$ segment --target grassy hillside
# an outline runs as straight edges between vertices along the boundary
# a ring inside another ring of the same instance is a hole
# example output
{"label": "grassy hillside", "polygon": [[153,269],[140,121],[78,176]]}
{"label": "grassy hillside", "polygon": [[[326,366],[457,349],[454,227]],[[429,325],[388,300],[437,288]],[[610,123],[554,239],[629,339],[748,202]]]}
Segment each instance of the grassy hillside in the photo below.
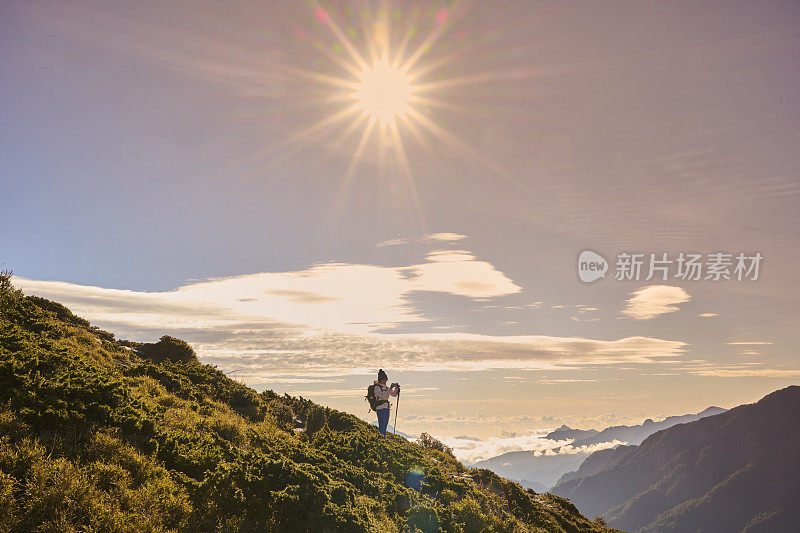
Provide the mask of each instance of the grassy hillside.
{"label": "grassy hillside", "polygon": [[415,531],[610,531],[601,524],[587,520],[566,500],[525,490],[485,470],[468,470],[446,452],[410,443],[399,437],[380,438],[377,429],[349,414],[321,407],[305,399],[257,392],[229,379],[212,366],[200,364],[188,344],[165,336],[159,343],[139,344],[115,340],[112,334],[95,328],[59,304],[14,291],[6,274],[0,276],[0,531]]}
{"label": "grassy hillside", "polygon": [[793,386],[771,393],[755,404],[740,406],[721,414],[667,429],[650,436],[640,446],[627,446],[601,452],[588,458],[576,474],[553,487],[553,492],[569,498],[583,511],[605,516],[610,524],[630,531],[649,532],[668,532],[677,531],[710,532],[726,531],[767,532],[797,531],[800,523],[800,402],[800,387]]}

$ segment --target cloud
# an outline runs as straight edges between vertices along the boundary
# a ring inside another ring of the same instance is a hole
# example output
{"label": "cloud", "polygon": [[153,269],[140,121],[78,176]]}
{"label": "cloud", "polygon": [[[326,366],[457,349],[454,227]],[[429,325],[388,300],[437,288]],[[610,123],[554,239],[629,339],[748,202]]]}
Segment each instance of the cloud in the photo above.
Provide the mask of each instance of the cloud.
{"label": "cloud", "polygon": [[289,384],[307,384],[338,383],[344,382],[345,380],[340,378],[340,379],[312,378],[289,378],[285,377],[283,378],[273,378],[269,381],[272,383]]}
{"label": "cloud", "polygon": [[394,246],[406,244],[410,241],[408,239],[400,238],[394,238],[396,239],[391,239],[380,242],[375,246],[379,247]]}
{"label": "cloud", "polygon": [[422,242],[430,244],[443,243],[445,244],[454,243],[467,238],[467,236],[462,234],[456,233],[440,232],[442,233],[434,233],[425,235],[420,238],[411,239],[407,238],[397,238],[389,239],[376,244],[377,247],[395,246],[408,244],[412,242]]}
{"label": "cloud", "polygon": [[[282,296],[293,303],[308,304],[312,304],[327,303],[339,300],[341,298],[328,296],[308,291],[283,289],[275,289],[273,290],[264,291],[268,294]],[[244,302],[242,301],[255,302],[259,300],[256,298],[243,298],[236,301]]]}
{"label": "cloud", "polygon": [[331,331],[282,329],[250,329],[245,325],[198,331],[191,329],[167,332],[190,341],[203,360],[221,367],[242,369],[241,377],[251,384],[267,383],[276,376],[299,374],[305,376],[372,375],[375,368],[389,359],[395,367],[410,371],[457,371],[466,372],[498,369],[515,370],[561,370],[635,362],[644,364],[670,360],[683,354],[685,344],[681,342],[639,337],[607,341],[577,338],[534,336],[507,337],[470,334],[385,334],[349,335]]}
{"label": "cloud", "polygon": [[735,342],[729,342],[725,344],[732,345],[769,345],[773,344],[773,342],[767,341],[739,341]]}
{"label": "cloud", "polygon": [[702,313],[697,315],[700,317],[707,318],[720,316],[716,313]]}
{"label": "cloud", "polygon": [[[534,309],[538,309],[542,308],[543,303],[542,301],[539,301],[528,304],[507,306],[502,307],[506,310],[519,310]],[[498,306],[487,305],[482,308],[497,308]]]}
{"label": "cloud", "polygon": [[[466,258],[453,261],[437,261],[397,268],[341,263],[321,264],[301,271],[257,274],[191,283],[167,292],[142,292],[15,278],[14,282],[26,292],[57,300],[101,327],[133,340],[151,341],[166,333],[189,341],[204,361],[228,370],[240,370],[239,377],[253,386],[283,377],[301,376],[311,378],[370,373],[389,357],[398,369],[431,371],[478,371],[492,369],[565,369],[624,363],[652,363],[681,357],[687,345],[683,342],[636,336],[610,340],[534,335],[502,336],[450,332],[392,334],[390,326],[412,322],[426,323],[423,315],[410,304],[409,295],[418,290],[438,291],[470,298],[500,296],[517,292],[519,287],[488,263]],[[401,274],[407,268],[415,271],[413,278]]]}
{"label": "cloud", "polygon": [[[747,377],[778,378],[796,377],[800,376],[800,370],[795,369],[769,368],[765,368],[763,362],[759,361],[753,361],[741,362],[733,364],[723,364],[707,361],[699,360],[697,361],[690,361],[688,365],[680,369],[683,374],[689,374],[699,376],[729,378]],[[746,355],[758,354],[756,352]]]}
{"label": "cloud", "polygon": [[604,381],[613,381],[621,379],[619,377],[614,379],[601,380],[599,379],[546,379],[538,380],[537,383],[544,384],[555,384],[578,383],[588,383]]}
{"label": "cloud", "polygon": [[492,378],[511,383],[518,382],[531,383],[535,383],[547,385],[551,385],[575,383],[591,383],[607,381],[618,381],[622,379],[620,378],[590,379],[575,378],[553,379],[546,378],[542,379],[535,379],[531,377],[515,376],[503,376],[498,378]]}
{"label": "cloud", "polygon": [[397,368],[422,371],[547,370],[571,369],[606,365],[663,362],[680,357],[687,347],[684,342],[637,336],[608,340],[538,335],[504,336],[440,331],[433,333],[397,333],[395,326],[430,325],[423,313],[412,304],[417,291],[439,292],[477,300],[516,294],[521,289],[495,267],[464,250],[432,251],[427,261],[413,265],[394,267],[347,263],[323,263],[298,271],[263,273],[191,282],[171,291],[151,292],[111,289],[53,281],[42,281],[14,278],[15,283],[28,293],[60,301],[88,320],[123,337],[149,342],[166,333],[189,341],[203,361],[240,372],[236,375],[252,385],[300,376],[312,378],[370,373],[389,357]]}
{"label": "cloud", "polygon": [[424,239],[429,241],[452,242],[460,241],[467,238],[467,236],[462,234],[454,233],[433,233],[425,236]]}
{"label": "cloud", "polygon": [[94,321],[137,327],[156,325],[168,328],[200,326],[210,327],[252,322],[294,324],[354,334],[363,334],[411,322],[424,322],[425,318],[411,303],[413,293],[419,291],[438,292],[470,298],[489,298],[519,293],[520,287],[489,263],[478,260],[468,252],[460,251],[447,257],[436,253],[431,260],[415,265],[392,267],[346,263],[322,263],[300,271],[265,273],[213,279],[187,284],[169,292],[138,292],[16,278],[26,292],[43,295],[66,303]]}
{"label": "cloud", "polygon": [[780,369],[767,369],[745,368],[741,369],[721,368],[716,369],[707,369],[691,371],[689,373],[700,376],[719,377],[731,378],[734,377],[796,377],[800,376],[800,370]]}
{"label": "cloud", "polygon": [[[366,386],[363,388],[341,389],[311,390],[293,390],[291,394],[294,396],[302,396],[311,399],[315,397],[341,397],[350,398],[362,396],[366,395]],[[402,393],[403,397],[424,397],[428,395],[425,392],[440,390],[438,387],[419,387],[417,388],[403,388]]]}
{"label": "cloud", "polygon": [[544,438],[544,433],[538,432],[522,434],[504,432],[503,436],[490,438],[483,440],[465,436],[443,438],[439,439],[452,448],[455,455],[461,460],[472,463],[498,456],[508,452],[529,451],[537,455],[569,455],[584,454],[588,455],[599,450],[611,448],[625,443],[621,441],[614,441],[585,446],[574,447],[564,441],[555,441]]}
{"label": "cloud", "polygon": [[463,250],[434,250],[427,255],[427,260],[434,262],[446,262],[469,261],[476,259],[470,252]]}
{"label": "cloud", "polygon": [[628,305],[621,313],[639,320],[644,320],[653,318],[659,315],[678,311],[680,309],[675,305],[689,301],[691,297],[684,289],[675,286],[659,285],[650,285],[652,286],[643,287],[633,292],[633,296],[627,301]]}

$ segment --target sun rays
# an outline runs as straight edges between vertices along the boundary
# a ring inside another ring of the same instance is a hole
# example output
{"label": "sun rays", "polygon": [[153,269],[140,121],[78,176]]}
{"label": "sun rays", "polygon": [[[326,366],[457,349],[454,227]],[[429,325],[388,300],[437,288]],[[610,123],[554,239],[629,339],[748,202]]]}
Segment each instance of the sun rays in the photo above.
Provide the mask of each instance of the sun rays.
{"label": "sun rays", "polygon": [[[470,111],[449,97],[449,92],[461,86],[486,82],[486,72],[465,76],[462,69],[453,69],[474,44],[460,37],[451,37],[454,23],[465,8],[463,4],[454,3],[447,7],[441,2],[424,2],[397,4],[386,1],[377,9],[335,9],[316,4],[311,9],[313,31],[304,32],[307,41],[323,58],[316,68],[293,66],[287,71],[305,83],[320,88],[321,97],[314,107],[320,113],[313,120],[287,136],[274,150],[277,160],[284,160],[304,150],[316,148],[323,151],[334,151],[349,158],[341,183],[338,205],[345,203],[356,173],[367,157],[379,175],[391,174],[405,182],[413,204],[421,217],[412,166],[407,155],[410,143],[414,143],[429,156],[448,151],[496,170],[495,163],[479,154],[440,120],[439,112],[464,113]],[[456,70],[460,75],[444,74]]]}
{"label": "sun rays", "polygon": [[[102,10],[82,10],[76,19],[92,21],[91,28],[74,23],[75,10],[66,10],[57,18],[74,22],[63,30],[102,47],[110,46],[197,81],[198,90],[221,91],[229,97],[219,116],[242,124],[241,134],[220,136],[218,146],[237,152],[218,172],[227,179],[259,183],[265,191],[283,179],[304,179],[313,188],[322,179],[333,210],[339,212],[357,196],[382,207],[389,206],[397,217],[416,216],[422,222],[420,195],[472,179],[491,187],[504,180],[530,195],[534,194],[493,150],[488,128],[512,116],[510,109],[527,97],[527,79],[548,75],[541,69],[509,63],[514,37],[488,28],[484,21],[495,9],[473,0],[378,0],[371,2],[341,2],[329,0],[305,0],[283,4],[278,18],[272,4],[252,3],[233,12],[221,6],[209,13],[193,11],[182,29],[144,14],[131,18],[116,17]],[[240,22],[207,34],[190,28],[214,27],[229,16]]]}
{"label": "sun rays", "polygon": [[[398,7],[393,9],[390,2],[384,2],[378,11],[361,10],[358,15],[360,30],[351,25],[345,31],[341,28],[336,16],[318,4],[314,11],[315,18],[336,38],[334,49],[343,52],[332,58],[343,70],[342,77],[326,76],[324,82],[332,87],[330,102],[352,102],[341,117],[341,127],[335,134],[341,135],[338,144],[344,143],[351,135],[360,135],[343,179],[338,200],[340,205],[345,202],[353,176],[368,150],[377,155],[378,170],[383,172],[389,164],[405,178],[412,201],[419,215],[419,206],[414,179],[404,144],[404,137],[411,136],[423,145],[425,141],[421,130],[437,133],[426,126],[424,118],[425,109],[434,99],[423,94],[415,67],[422,73],[419,62],[431,53],[433,44],[447,31],[448,9],[440,6],[436,11],[421,9],[421,4],[408,13]],[[338,113],[332,109],[329,114],[320,118],[312,128],[329,120]],[[427,35],[421,38],[419,33],[427,24]]]}

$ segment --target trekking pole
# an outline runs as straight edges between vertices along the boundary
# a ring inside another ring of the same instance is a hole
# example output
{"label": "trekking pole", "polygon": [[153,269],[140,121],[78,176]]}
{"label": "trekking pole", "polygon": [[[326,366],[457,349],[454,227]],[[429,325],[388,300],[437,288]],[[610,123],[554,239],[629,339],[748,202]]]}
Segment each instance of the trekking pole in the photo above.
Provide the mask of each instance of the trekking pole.
{"label": "trekking pole", "polygon": [[393,434],[397,435],[396,434],[397,415],[399,408],[399,404],[400,394],[398,391],[397,400],[395,413],[395,417],[393,429]]}

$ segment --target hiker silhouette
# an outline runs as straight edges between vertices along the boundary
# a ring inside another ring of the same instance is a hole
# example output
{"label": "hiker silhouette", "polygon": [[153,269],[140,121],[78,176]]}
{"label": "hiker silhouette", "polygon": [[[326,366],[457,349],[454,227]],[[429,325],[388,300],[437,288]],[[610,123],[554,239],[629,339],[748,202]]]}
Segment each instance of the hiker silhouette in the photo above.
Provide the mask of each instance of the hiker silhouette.
{"label": "hiker silhouette", "polygon": [[368,387],[366,398],[370,404],[370,408],[376,412],[378,420],[378,427],[381,434],[386,435],[388,423],[390,417],[391,405],[389,401],[389,397],[399,397],[400,385],[392,382],[391,386],[387,386],[388,377],[382,368],[378,372],[378,378],[373,384]]}

